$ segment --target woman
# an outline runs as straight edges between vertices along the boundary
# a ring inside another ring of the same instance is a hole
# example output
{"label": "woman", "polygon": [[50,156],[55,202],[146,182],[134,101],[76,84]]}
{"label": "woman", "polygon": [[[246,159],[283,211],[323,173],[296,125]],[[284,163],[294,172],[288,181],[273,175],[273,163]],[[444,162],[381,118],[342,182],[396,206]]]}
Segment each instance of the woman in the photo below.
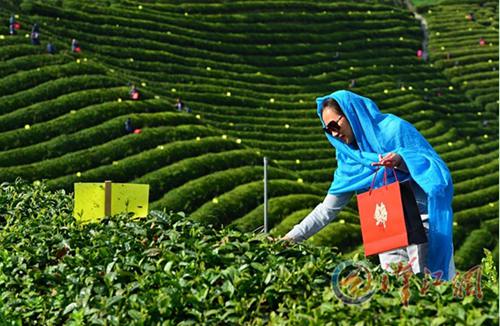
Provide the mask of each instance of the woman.
{"label": "woman", "polygon": [[78,42],[75,38],[73,38],[71,44],[71,51],[75,53],[80,53],[81,51],[81,49]]}
{"label": "woman", "polygon": [[[426,268],[434,276],[446,280],[452,279],[455,273],[453,257],[452,224],[453,215],[451,206],[453,193],[453,186],[450,173],[446,165],[421,134],[408,122],[391,114],[382,114],[372,100],[349,91],[341,90],[324,97],[317,98],[317,112],[328,140],[336,149],[337,168],[326,198],[305,218],[282,238],[296,242],[305,240],[317,232],[336,217],[339,211],[347,204],[354,193],[368,190],[373,178],[373,174],[376,168],[374,164],[382,164],[396,169],[399,181],[410,179],[424,225],[428,233],[428,243],[416,245],[379,254],[382,268],[391,271],[389,263],[402,261],[410,263],[414,273],[424,273]],[[381,186],[383,173],[378,173],[375,185]],[[388,183],[395,182],[393,174],[388,173]]]}

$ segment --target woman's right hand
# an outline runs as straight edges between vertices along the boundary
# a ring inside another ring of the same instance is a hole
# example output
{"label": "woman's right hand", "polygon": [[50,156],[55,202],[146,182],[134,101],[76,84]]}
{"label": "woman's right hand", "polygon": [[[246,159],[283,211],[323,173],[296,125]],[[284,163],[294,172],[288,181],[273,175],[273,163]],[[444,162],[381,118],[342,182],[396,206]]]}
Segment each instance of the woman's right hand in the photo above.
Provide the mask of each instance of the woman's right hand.
{"label": "woman's right hand", "polygon": [[284,236],[280,238],[280,240],[284,240],[284,245],[290,245],[295,243],[295,241],[291,238]]}
{"label": "woman's right hand", "polygon": [[375,162],[371,163],[372,166],[377,165],[383,165],[387,167],[391,167],[392,168],[397,167],[403,162],[402,158],[399,154],[391,152],[392,153],[390,153],[383,157],[379,153],[379,162]]}

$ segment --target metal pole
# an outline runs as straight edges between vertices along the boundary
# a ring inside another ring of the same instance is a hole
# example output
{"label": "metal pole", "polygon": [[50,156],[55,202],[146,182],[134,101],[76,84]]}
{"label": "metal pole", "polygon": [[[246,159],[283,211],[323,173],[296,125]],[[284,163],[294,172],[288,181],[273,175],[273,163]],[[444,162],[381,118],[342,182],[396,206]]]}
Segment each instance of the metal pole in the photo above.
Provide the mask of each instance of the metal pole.
{"label": "metal pole", "polygon": [[267,157],[264,157],[263,162],[264,160],[264,233],[267,233],[268,231],[268,215],[267,217],[268,211],[268,207],[267,188],[267,169],[268,161]]}

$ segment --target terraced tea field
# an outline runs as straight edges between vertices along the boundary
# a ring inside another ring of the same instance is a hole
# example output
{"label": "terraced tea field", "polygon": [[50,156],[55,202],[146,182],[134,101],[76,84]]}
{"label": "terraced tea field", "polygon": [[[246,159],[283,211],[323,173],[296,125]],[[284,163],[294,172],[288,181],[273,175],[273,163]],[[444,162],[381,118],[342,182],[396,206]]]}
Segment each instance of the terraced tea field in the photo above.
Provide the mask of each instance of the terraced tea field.
{"label": "terraced tea field", "polygon": [[[269,215],[272,235],[282,235],[309,213],[323,198],[331,182],[336,163],[334,151],[321,131],[315,108],[315,98],[344,88],[373,99],[383,112],[395,114],[414,124],[446,162],[454,178],[454,225],[455,259],[458,269],[466,269],[480,262],[482,248],[488,248],[498,257],[498,39],[498,3],[491,1],[450,1],[416,8],[429,22],[429,62],[415,56],[424,41],[420,23],[406,7],[396,6],[393,1],[248,1],[242,2],[198,1],[99,1],[89,2],[23,1],[21,6],[0,8],[4,22],[15,9],[21,29],[12,37],[4,25],[0,39],[0,179],[13,182],[18,176],[30,181],[46,179],[50,189],[73,191],[73,182],[112,180],[116,182],[149,183],[151,208],[185,212],[198,221],[221,228],[230,225],[248,233],[261,226],[263,215],[263,156],[269,157]],[[345,254],[361,253],[361,236],[354,198],[336,220],[308,240],[312,244],[338,247]],[[41,46],[30,45],[29,32],[33,23],[40,24]],[[176,97],[181,97],[193,112],[178,112],[174,107]],[[129,100],[129,83],[134,83],[142,94],[139,101]],[[128,116],[141,134],[127,134],[122,127]],[[70,51],[71,38],[79,40],[82,51],[76,54]],[[58,49],[55,55],[47,54],[46,46],[49,41]],[[476,22],[464,18],[471,11],[476,12]],[[484,47],[479,45],[480,36],[486,40]]]}

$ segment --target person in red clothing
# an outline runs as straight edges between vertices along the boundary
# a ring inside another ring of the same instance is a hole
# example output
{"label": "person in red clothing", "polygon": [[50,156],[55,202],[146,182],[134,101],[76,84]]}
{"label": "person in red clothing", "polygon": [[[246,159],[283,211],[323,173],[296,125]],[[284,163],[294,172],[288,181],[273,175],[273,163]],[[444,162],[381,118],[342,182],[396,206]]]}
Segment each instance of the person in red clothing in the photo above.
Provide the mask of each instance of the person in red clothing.
{"label": "person in red clothing", "polygon": [[21,29],[20,28],[20,24],[15,20],[15,16],[16,15],[12,14],[9,19],[9,34],[12,35],[13,35],[17,34],[17,30]]}
{"label": "person in red clothing", "polygon": [[71,47],[71,51],[75,53],[80,53],[81,51],[81,49],[77,40],[73,38],[72,40]]}
{"label": "person in red clothing", "polygon": [[140,93],[138,89],[136,88],[134,84],[132,84],[129,93],[131,99],[134,100],[139,100],[140,98]]}

